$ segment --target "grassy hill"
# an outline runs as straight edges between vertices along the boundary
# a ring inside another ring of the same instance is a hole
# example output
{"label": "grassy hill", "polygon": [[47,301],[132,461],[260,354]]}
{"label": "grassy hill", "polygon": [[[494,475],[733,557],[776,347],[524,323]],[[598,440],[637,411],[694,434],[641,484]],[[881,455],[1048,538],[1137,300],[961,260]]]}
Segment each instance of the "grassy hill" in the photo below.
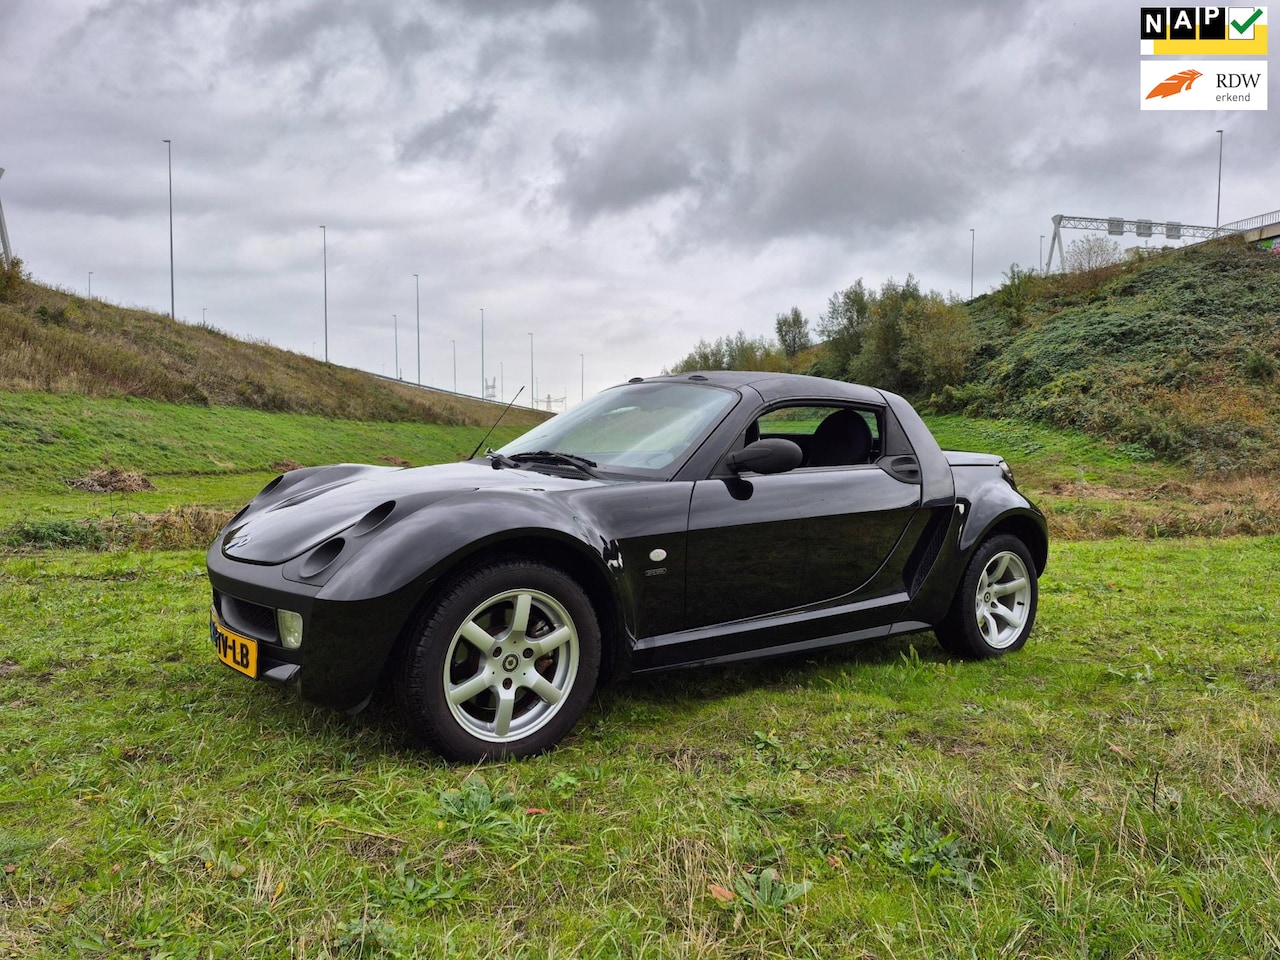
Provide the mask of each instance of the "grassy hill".
{"label": "grassy hill", "polygon": [[[404,421],[462,425],[491,423],[499,410],[493,404],[386,380],[367,373],[326,363],[261,342],[243,342],[211,327],[182,324],[158,314],[84,298],[26,280],[12,278],[0,286],[0,390],[145,398],[183,404],[244,407],[264,411],[302,413],[347,420]],[[530,425],[547,417],[536,411],[513,407],[503,423]]]}
{"label": "grassy hill", "polygon": [[1280,468],[1280,393],[1276,383],[1280,357],[1280,257],[1231,240],[1180,249],[1083,274],[1032,279],[1020,312],[1000,290],[970,303],[981,345],[967,383],[949,394],[948,405],[968,412],[1015,417],[1081,430],[1155,457],[1190,466],[1198,473],[1273,471]]}

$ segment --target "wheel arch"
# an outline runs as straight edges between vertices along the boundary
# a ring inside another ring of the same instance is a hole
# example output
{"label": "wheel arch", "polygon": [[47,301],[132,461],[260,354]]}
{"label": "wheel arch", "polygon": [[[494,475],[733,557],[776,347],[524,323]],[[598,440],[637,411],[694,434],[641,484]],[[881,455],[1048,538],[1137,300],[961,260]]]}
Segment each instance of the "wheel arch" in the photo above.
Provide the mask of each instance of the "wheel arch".
{"label": "wheel arch", "polygon": [[582,588],[595,611],[601,641],[601,666],[597,683],[606,682],[625,673],[629,666],[630,658],[618,600],[600,559],[577,541],[543,532],[526,531],[506,538],[478,543],[434,565],[425,588],[403,625],[382,669],[384,680],[394,668],[404,649],[420,628],[427,613],[455,580],[485,566],[512,560],[524,560],[544,563],[562,570]]}
{"label": "wheel arch", "polygon": [[1041,525],[1028,516],[1015,514],[1003,517],[990,526],[979,539],[979,543],[1001,534],[1013,535],[1022,541],[1030,551],[1038,576],[1043,574],[1047,564],[1048,542],[1047,536]]}

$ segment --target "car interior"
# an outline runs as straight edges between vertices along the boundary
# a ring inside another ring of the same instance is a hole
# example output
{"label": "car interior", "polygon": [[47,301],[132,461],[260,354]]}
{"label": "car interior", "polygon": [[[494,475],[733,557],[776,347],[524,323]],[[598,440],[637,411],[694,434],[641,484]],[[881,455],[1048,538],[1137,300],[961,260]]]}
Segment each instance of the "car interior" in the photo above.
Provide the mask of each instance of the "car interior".
{"label": "car interior", "polygon": [[[785,419],[788,411],[773,411],[755,421],[747,428],[744,441],[747,445],[761,438],[783,438],[796,443],[802,450],[801,468],[814,467],[852,466],[874,462],[879,456],[879,429],[873,431],[872,424],[876,422],[874,414],[851,408],[824,409],[815,429],[809,430],[806,420],[792,421]],[[814,413],[813,408],[807,408],[804,413]]]}

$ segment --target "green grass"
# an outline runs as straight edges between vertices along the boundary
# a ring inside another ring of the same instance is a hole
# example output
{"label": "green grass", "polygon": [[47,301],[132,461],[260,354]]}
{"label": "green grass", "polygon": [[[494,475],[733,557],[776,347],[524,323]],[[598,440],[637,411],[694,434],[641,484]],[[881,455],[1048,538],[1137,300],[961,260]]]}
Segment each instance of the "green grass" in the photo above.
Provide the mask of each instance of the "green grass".
{"label": "green grass", "polygon": [[[486,427],[347,421],[300,414],[273,414],[237,408],[182,405],[148,400],[0,393],[0,549],[28,546],[121,545],[199,546],[209,541],[220,523],[290,462],[305,465],[347,461],[421,464],[452,461],[471,453]],[[1280,533],[1280,496],[1268,479],[1199,481],[1190,469],[1157,461],[1138,446],[1105,443],[1080,432],[1018,422],[935,414],[927,419],[943,447],[1000,453],[1010,461],[1022,489],[1047,512],[1055,538],[1088,539],[1123,535],[1143,537]],[[157,488],[148,492],[95,494],[69,488],[66,482],[106,466],[144,474]],[[494,446],[512,439],[526,428],[503,423],[490,438]]]}
{"label": "green grass", "polygon": [[[87,301],[72,293],[14,277],[15,270],[0,272],[0,390],[108,397],[124,396],[207,406],[232,406],[266,411],[308,413],[349,420],[423,422],[449,424],[488,424],[498,412],[496,405],[441,391],[425,390],[274,347],[264,341],[243,342],[206,325],[188,325],[145,310],[125,308],[99,300]],[[546,418],[546,413],[513,408],[507,422],[531,424]]]}
{"label": "green grass", "polygon": [[[31,519],[103,518],[138,513],[156,513],[180,505],[233,511],[278,473],[287,460],[304,466],[348,461],[421,464],[452,461],[469,455],[489,426],[456,426],[403,422],[360,422],[300,414],[273,414],[231,407],[203,407],[146,400],[23,393],[0,395],[0,528]],[[157,488],[150,492],[94,494],[68,488],[65,483],[106,465],[143,473]],[[495,430],[489,444],[498,445],[528,428],[504,423]]]}
{"label": "green grass", "polygon": [[671,957],[1262,957],[1280,952],[1276,760],[1279,598],[1269,589],[1280,540],[1260,538],[1146,543],[1119,540],[1054,546],[1036,632],[1025,651],[989,663],[947,663],[928,635],[806,659],[689,672],[604,690],[563,749],[531,761],[466,769],[414,751],[383,707],[354,719],[308,707],[287,691],[247,681],[218,665],[206,639],[208,593],[198,552],[60,553],[0,559],[0,956],[41,957]]}
{"label": "green grass", "polygon": [[980,296],[969,305],[982,345],[964,384],[947,392],[944,402],[972,413],[1019,417],[1133,445],[1167,461],[1181,463],[1203,475],[1272,472],[1280,468],[1280,392],[1275,388],[1279,358],[1280,258],[1231,239],[1146,256],[1090,273],[1053,275],[1031,281],[1035,294],[1021,319],[1001,307],[999,294]]}

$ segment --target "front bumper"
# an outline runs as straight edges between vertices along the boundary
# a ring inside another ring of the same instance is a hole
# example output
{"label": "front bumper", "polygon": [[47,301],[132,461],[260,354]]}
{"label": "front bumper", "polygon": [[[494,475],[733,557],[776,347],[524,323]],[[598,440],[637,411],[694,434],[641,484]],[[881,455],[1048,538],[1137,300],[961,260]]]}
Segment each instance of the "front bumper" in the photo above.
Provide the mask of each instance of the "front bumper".
{"label": "front bumper", "polygon": [[[405,626],[412,617],[428,585],[415,581],[390,594],[373,598],[337,599],[327,595],[332,585],[317,587],[284,578],[281,565],[252,564],[227,559],[215,543],[205,558],[213,596],[213,613],[228,629],[256,641],[258,648],[257,679],[285,683],[298,683],[304,699],[341,711],[356,711],[368,702]],[[299,613],[303,621],[303,642],[298,650],[284,649],[275,628],[275,611],[282,608]]]}

